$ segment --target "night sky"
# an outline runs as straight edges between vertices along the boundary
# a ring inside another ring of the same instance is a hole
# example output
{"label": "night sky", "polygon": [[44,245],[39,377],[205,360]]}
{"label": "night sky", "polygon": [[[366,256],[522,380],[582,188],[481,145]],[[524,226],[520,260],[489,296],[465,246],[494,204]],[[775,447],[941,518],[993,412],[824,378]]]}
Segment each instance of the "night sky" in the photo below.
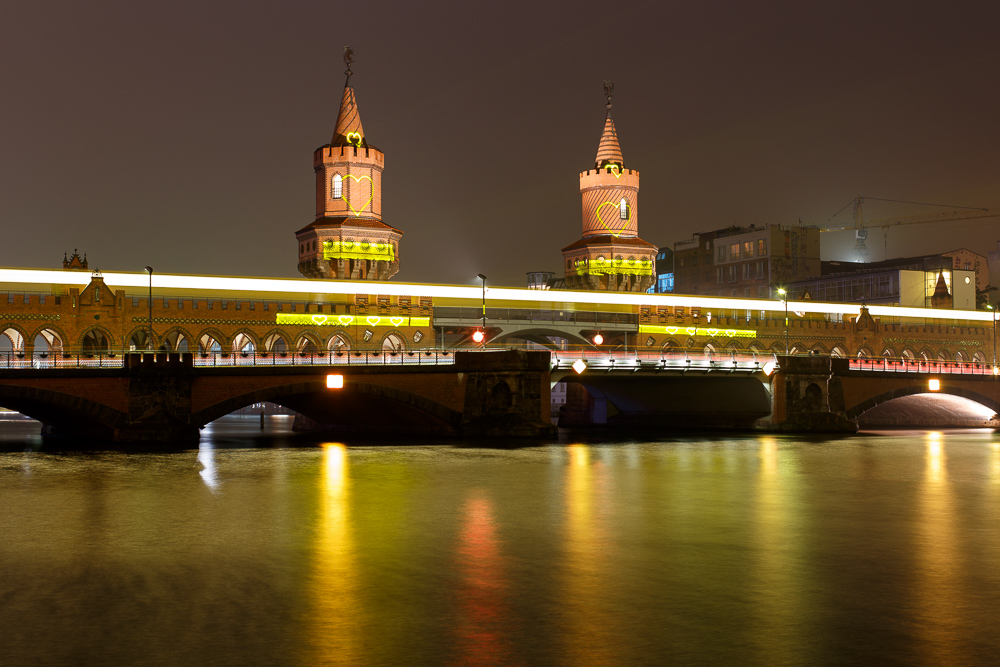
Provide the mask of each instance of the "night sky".
{"label": "night sky", "polygon": [[[614,114],[626,165],[641,172],[639,234],[659,246],[728,225],[823,223],[856,195],[957,205],[1000,207],[1000,41],[996,37],[998,3],[871,2],[453,2],[84,2],[6,3],[0,27],[3,93],[0,156],[0,265],[57,268],[65,250],[87,252],[92,268],[123,270],[263,276],[297,276],[295,232],[315,218],[313,150],[330,141],[344,82],[343,45],[356,48],[353,81],[367,139],[387,154],[383,183],[384,220],[403,231],[397,280],[470,284],[483,272],[493,284],[524,285],[526,271],[560,269],[560,249],[581,237],[578,173],[592,166],[604,118],[603,79],[615,80]],[[888,240],[889,257],[967,248],[986,254],[1000,239],[1000,219],[893,229]],[[824,236],[824,259],[847,259],[854,233]],[[872,203],[865,217],[936,212],[942,209]],[[872,231],[872,260],[882,259],[882,233]],[[832,222],[850,224],[850,207]]]}

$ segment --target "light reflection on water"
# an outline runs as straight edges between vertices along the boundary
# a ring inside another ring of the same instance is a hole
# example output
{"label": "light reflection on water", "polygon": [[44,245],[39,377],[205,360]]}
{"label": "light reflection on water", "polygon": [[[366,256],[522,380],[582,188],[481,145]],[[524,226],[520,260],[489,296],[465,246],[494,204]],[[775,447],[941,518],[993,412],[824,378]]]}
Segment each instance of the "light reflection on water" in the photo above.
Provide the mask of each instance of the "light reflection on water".
{"label": "light reflection on water", "polygon": [[899,432],[825,440],[772,435],[675,439],[661,442],[555,443],[509,450],[440,445],[403,447],[324,442],[297,448],[237,448],[256,441],[248,423],[215,426],[198,450],[166,454],[55,454],[15,451],[0,454],[0,624],[8,629],[0,646],[0,664],[260,664],[295,665],[442,664],[625,664],[665,662],[741,664],[977,664],[994,658],[996,610],[1000,601],[1000,438],[989,431]]}

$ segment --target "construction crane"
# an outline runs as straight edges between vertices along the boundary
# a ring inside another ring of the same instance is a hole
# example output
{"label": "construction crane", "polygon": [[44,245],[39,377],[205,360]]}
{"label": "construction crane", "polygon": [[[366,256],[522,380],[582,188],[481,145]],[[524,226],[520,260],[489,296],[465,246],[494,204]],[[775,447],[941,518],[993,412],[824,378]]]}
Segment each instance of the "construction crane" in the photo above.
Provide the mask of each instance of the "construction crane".
{"label": "construction crane", "polygon": [[[831,220],[853,203],[854,209],[853,218],[854,226],[832,227],[819,226],[821,232],[830,232],[854,229],[856,242],[853,251],[859,261],[866,262],[870,252],[866,243],[869,228],[882,228],[884,237],[885,252],[887,256],[887,242],[888,228],[903,225],[996,217],[1000,216],[1000,207],[991,209],[944,205],[865,197],[859,195],[831,217]],[[959,210],[936,214],[885,217],[866,222],[863,217],[863,205],[866,199],[877,201],[945,207]]]}

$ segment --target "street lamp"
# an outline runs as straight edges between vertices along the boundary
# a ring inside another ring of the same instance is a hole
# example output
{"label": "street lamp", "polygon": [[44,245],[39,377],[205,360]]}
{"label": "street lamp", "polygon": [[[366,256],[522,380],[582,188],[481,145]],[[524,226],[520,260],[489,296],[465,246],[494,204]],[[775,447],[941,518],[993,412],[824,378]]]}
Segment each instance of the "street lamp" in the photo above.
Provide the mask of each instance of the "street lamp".
{"label": "street lamp", "polygon": [[487,279],[486,276],[480,273],[476,275],[482,282],[482,326],[483,338],[482,344],[485,349],[486,321],[486,304],[485,297],[486,283]]}
{"label": "street lamp", "polygon": [[148,307],[149,316],[148,323],[148,346],[150,351],[153,352],[153,340],[152,307],[152,282],[153,268],[150,266],[146,266],[145,269],[149,275],[149,284]]}
{"label": "street lamp", "polygon": [[789,337],[788,326],[789,328],[788,312],[787,291],[783,288],[778,288],[777,292],[782,298],[784,304],[785,316],[785,355],[789,355]]}

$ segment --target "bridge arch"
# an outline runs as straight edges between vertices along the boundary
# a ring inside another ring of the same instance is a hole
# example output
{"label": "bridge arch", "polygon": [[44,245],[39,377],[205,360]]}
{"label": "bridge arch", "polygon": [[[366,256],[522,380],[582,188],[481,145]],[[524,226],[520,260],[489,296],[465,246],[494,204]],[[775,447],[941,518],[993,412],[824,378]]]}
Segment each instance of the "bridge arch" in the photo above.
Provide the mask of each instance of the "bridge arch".
{"label": "bridge arch", "polygon": [[60,351],[64,349],[67,338],[60,328],[50,325],[42,325],[34,330],[30,335],[25,337],[26,346],[30,344],[30,351],[36,351],[38,340],[40,336],[49,351]]}
{"label": "bridge arch", "polygon": [[846,410],[846,416],[850,419],[856,419],[862,414],[883,403],[900,397],[921,394],[939,395],[946,394],[957,396],[968,399],[977,403],[1000,414],[1000,402],[982,394],[960,387],[950,386],[944,383],[938,391],[929,391],[925,380],[922,384],[912,385],[894,389],[869,398]]}
{"label": "bridge arch", "polygon": [[179,326],[175,326],[167,330],[162,337],[165,345],[169,351],[175,351],[182,352],[190,350],[192,341],[194,340],[189,331]]}
{"label": "bridge arch", "polygon": [[[24,329],[17,325],[12,323],[5,323],[0,331],[0,351],[23,352],[25,348],[26,335]],[[10,345],[9,351],[5,341]]]}
{"label": "bridge arch", "polygon": [[0,405],[15,410],[52,428],[58,429],[62,427],[80,434],[106,437],[110,430],[117,428],[127,422],[127,415],[115,409],[87,398],[46,389],[28,386],[0,384]]}
{"label": "bridge arch", "polygon": [[316,353],[323,349],[322,337],[314,331],[308,330],[300,333],[295,342],[295,350],[299,353]]}
{"label": "bridge arch", "polygon": [[362,431],[387,420],[369,418],[369,413],[390,411],[393,428],[398,426],[399,419],[413,424],[418,431],[422,424],[431,431],[440,432],[441,427],[455,428],[461,424],[462,413],[423,396],[397,388],[352,380],[334,394],[326,387],[325,378],[302,381],[268,387],[237,395],[207,407],[192,415],[192,423],[199,427],[249,405],[266,401],[282,405],[298,412],[320,424],[329,423],[330,415],[345,421],[364,422]]}
{"label": "bridge arch", "polygon": [[283,331],[276,329],[272,329],[265,334],[264,339],[264,347],[263,351],[270,354],[287,354],[290,348],[288,339],[286,335]]}
{"label": "bridge arch", "polygon": [[865,358],[871,358],[874,356],[871,349],[866,346],[862,346],[858,349],[856,357],[860,359]]}
{"label": "bridge arch", "polygon": [[329,352],[345,352],[351,350],[353,346],[351,337],[345,332],[338,329],[328,339],[326,347]]}
{"label": "bridge arch", "polygon": [[228,344],[227,337],[220,330],[213,328],[207,328],[198,333],[198,352],[202,354],[207,354],[213,352],[219,352],[228,348]]}
{"label": "bridge arch", "polygon": [[846,358],[848,356],[847,349],[840,345],[836,345],[831,349],[830,353],[832,357],[842,358]]}
{"label": "bridge arch", "polygon": [[404,352],[406,349],[405,336],[395,329],[382,336],[380,347],[383,352]]}
{"label": "bridge arch", "polygon": [[92,325],[83,331],[80,336],[78,344],[80,349],[85,353],[102,352],[110,351],[114,345],[114,335],[106,328],[99,325]]}
{"label": "bridge arch", "polygon": [[[143,323],[136,326],[126,334],[123,340],[125,346],[131,351],[140,351],[149,349],[149,345],[147,340],[148,334],[148,323]],[[155,336],[154,338],[154,346],[155,344]]]}
{"label": "bridge arch", "polygon": [[899,356],[894,348],[890,346],[885,346],[881,354],[882,358],[889,359],[893,359]]}
{"label": "bridge arch", "polygon": [[233,335],[232,340],[231,348],[234,354],[244,353],[245,354],[252,354],[256,352],[260,349],[260,342],[256,335],[248,329],[241,328]]}

